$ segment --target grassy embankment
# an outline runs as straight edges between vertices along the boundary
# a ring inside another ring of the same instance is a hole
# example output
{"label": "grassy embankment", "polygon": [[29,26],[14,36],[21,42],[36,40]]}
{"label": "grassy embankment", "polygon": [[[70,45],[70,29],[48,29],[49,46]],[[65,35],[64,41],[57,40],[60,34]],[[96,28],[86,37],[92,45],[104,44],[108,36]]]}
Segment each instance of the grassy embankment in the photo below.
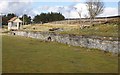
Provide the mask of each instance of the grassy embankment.
{"label": "grassy embankment", "polygon": [[79,25],[71,25],[57,24],[52,25],[54,24],[44,24],[42,25],[32,25],[24,26],[24,27],[26,31],[49,31],[49,29],[54,28],[61,28],[64,30],[62,31],[55,31],[56,33],[65,34],[71,34],[80,35],[84,35],[93,36],[91,35],[98,36],[107,36],[114,37],[118,37],[118,25],[116,24],[107,24],[103,25],[105,24],[100,25],[96,25],[89,28],[81,29],[80,29]]}

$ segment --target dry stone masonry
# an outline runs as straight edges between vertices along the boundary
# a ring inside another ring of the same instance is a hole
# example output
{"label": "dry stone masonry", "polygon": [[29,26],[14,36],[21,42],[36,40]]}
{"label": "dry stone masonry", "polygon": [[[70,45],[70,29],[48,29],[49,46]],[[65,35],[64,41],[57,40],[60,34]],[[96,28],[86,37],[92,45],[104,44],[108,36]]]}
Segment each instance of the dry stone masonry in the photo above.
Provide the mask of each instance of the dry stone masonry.
{"label": "dry stone masonry", "polygon": [[90,48],[94,48],[99,49],[110,52],[115,53],[116,53],[120,52],[119,48],[118,48],[119,46],[117,37],[116,40],[114,37],[114,39],[110,37],[105,37],[91,36],[81,36],[66,34],[61,34],[46,32],[32,32],[18,31],[14,31],[12,32],[11,33],[11,34],[16,35],[18,35],[26,37],[34,38],[42,40],[44,40],[48,41],[50,37],[51,42],[52,41],[55,41],[61,43],[68,44],[74,46],[78,46]]}

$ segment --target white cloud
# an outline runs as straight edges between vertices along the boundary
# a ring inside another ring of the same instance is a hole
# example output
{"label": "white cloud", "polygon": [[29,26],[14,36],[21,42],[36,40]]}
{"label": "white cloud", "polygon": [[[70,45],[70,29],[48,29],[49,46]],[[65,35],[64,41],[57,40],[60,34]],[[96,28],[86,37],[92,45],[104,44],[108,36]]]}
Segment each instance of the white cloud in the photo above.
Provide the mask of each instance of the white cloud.
{"label": "white cloud", "polygon": [[[86,14],[88,16],[88,11],[87,11],[87,8],[85,3],[79,3],[74,6],[76,8],[76,12],[81,12],[81,17],[83,18],[83,17],[85,17]],[[78,15],[78,16],[80,16]],[[78,13],[77,13],[78,14]],[[79,17],[78,18],[79,18]]]}
{"label": "white cloud", "polygon": [[[85,16],[89,16],[88,13],[87,9],[86,4],[82,3],[77,3],[77,4],[69,6],[44,6],[37,8],[31,11],[35,12],[33,13],[35,14],[39,14],[43,11],[52,12],[59,12],[63,14],[66,18],[79,18],[78,12],[82,11],[81,12],[81,17],[84,18]],[[100,17],[113,16],[119,15],[118,14],[118,10],[119,9],[115,8],[106,7],[102,15],[101,13],[99,16]],[[75,9],[76,7],[76,11]]]}
{"label": "white cloud", "polygon": [[[19,2],[17,1],[22,2],[29,2],[27,1],[36,2],[83,2],[87,0],[0,0],[3,1],[15,2]],[[119,0],[101,0],[104,2],[119,2]]]}
{"label": "white cloud", "polygon": [[117,8],[107,7],[109,8],[105,8],[103,13],[98,16],[104,17],[113,16],[117,16],[118,14],[118,8]]}
{"label": "white cloud", "polygon": [[[22,0],[18,0],[18,2],[14,2],[0,1],[1,2],[0,7],[1,7],[0,9],[0,13],[6,13],[4,14],[9,13],[14,13],[18,15],[19,16],[24,15],[22,14],[27,14],[33,17],[34,16],[41,13],[42,12],[59,12],[63,14],[66,18],[79,18],[78,12],[81,11],[83,12],[81,12],[82,16],[82,19],[86,14],[88,17],[88,12],[85,4],[83,3],[78,3],[73,5],[67,6],[47,6],[47,5],[36,8],[33,8],[32,6],[32,2],[31,2],[28,0],[25,2],[19,2]],[[103,13],[104,14],[98,15],[103,17],[108,16],[114,16],[118,15],[118,8],[106,7]],[[76,8],[77,10],[74,9]]]}
{"label": "white cloud", "polygon": [[8,2],[1,1],[0,6],[0,13],[2,13],[6,11],[8,7]]}
{"label": "white cloud", "polygon": [[79,18],[79,16],[77,12],[76,11],[72,11],[70,14],[69,18]]}
{"label": "white cloud", "polygon": [[[88,13],[86,5],[83,3],[79,3],[73,6],[73,7],[77,8],[77,11],[76,11],[72,9],[71,9],[70,13],[65,14],[68,15],[69,15],[70,18],[79,18],[79,16],[77,12],[81,12],[81,17],[84,18],[85,16],[89,16]],[[107,7],[103,10],[105,11],[101,14],[97,16],[100,17],[104,17],[113,16],[117,16],[118,14],[118,8],[112,7]]]}
{"label": "white cloud", "polygon": [[[63,14],[66,18],[79,18],[78,11],[79,13],[82,9],[82,14],[81,12],[82,16],[80,17],[84,17],[87,13],[87,10],[86,5],[82,3],[79,3],[75,5],[65,6],[53,6],[55,7],[49,6],[44,6],[39,8],[39,9],[47,10],[49,12],[59,12]],[[38,12],[38,9],[37,10],[33,10],[36,11]],[[46,8],[47,9],[45,9],[45,8]],[[76,9],[75,10],[75,8],[76,8]]]}
{"label": "white cloud", "polygon": [[[0,1],[1,2],[0,7],[0,13],[5,13],[3,14],[12,13],[16,13],[18,16],[24,13],[26,13],[27,15],[28,11],[32,10],[31,9],[30,4],[32,3],[30,2],[18,2],[20,1],[16,2],[10,2],[4,1]],[[27,6],[28,6],[28,7],[27,8]]]}

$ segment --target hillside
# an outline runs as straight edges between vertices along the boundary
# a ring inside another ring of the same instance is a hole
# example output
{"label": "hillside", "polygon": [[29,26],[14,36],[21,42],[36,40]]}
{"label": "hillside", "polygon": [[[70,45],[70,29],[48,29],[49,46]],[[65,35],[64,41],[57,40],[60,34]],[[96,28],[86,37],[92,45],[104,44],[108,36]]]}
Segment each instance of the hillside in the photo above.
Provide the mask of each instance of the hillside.
{"label": "hillside", "polygon": [[[38,31],[42,32],[40,31],[45,32],[53,32],[63,34],[69,34],[82,35],[97,36],[105,36],[114,37],[118,37],[118,26],[119,24],[114,23],[100,24],[95,24],[94,26],[90,26],[89,28],[80,29],[80,24],[60,24],[46,23],[47,24],[42,24],[28,25],[24,26],[24,30],[27,31]],[[55,29],[57,30],[54,30]]]}
{"label": "hillside", "polygon": [[[96,36],[103,36],[114,37],[118,37],[118,27],[120,23],[119,21],[120,19],[119,17],[110,17],[106,19],[102,18],[98,18],[94,20],[92,25],[89,24],[91,23],[90,22],[89,19],[81,19],[81,23],[80,20],[75,19],[73,20],[74,19],[69,20],[57,21],[41,24],[34,24],[24,25],[22,30],[25,31],[33,31],[37,32],[35,31],[42,32],[53,32],[63,34],[68,34],[81,35]],[[91,25],[88,27],[81,29],[80,26],[82,25]],[[4,30],[5,28],[7,29],[6,25],[5,27],[4,25]]]}
{"label": "hillside", "polygon": [[[80,23],[85,24],[89,24],[90,23],[90,19],[88,18],[80,18],[82,19],[78,18],[71,19],[73,18],[69,19],[66,19],[61,21],[57,21],[51,22],[49,23],[56,24],[82,24]],[[115,23],[120,24],[119,19],[120,21],[120,16],[111,16],[109,17],[98,17],[93,20],[93,24],[100,24],[103,23],[101,24],[108,23]]]}

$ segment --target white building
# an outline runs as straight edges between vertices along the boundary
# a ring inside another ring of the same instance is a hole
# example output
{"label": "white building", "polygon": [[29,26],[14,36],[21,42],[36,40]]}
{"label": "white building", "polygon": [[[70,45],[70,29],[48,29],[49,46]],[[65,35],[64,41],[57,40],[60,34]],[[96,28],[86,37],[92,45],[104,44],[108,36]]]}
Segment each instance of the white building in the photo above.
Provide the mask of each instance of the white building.
{"label": "white building", "polygon": [[22,21],[17,17],[15,17],[11,18],[8,22],[8,30],[17,30],[21,29],[22,25]]}

